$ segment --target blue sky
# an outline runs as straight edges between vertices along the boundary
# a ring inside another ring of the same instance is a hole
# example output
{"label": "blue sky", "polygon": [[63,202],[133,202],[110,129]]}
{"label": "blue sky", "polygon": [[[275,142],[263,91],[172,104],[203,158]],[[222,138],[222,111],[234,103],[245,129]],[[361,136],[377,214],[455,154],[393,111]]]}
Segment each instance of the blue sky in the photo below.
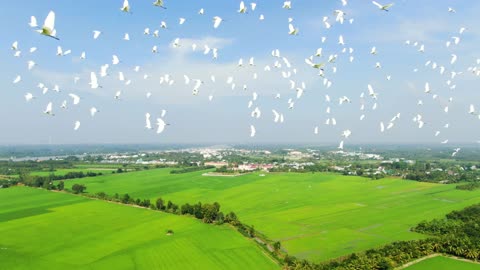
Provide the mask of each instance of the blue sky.
{"label": "blue sky", "polygon": [[[471,103],[480,109],[480,96],[478,92],[478,78],[466,69],[477,66],[479,33],[476,18],[480,5],[471,1],[396,1],[390,12],[379,11],[370,1],[352,0],[344,7],[340,1],[292,1],[292,10],[281,9],[283,1],[256,1],[257,9],[246,14],[238,14],[239,0],[193,1],[165,1],[166,10],[153,7],[150,1],[130,1],[132,15],[120,12],[123,0],[95,1],[57,1],[10,2],[2,6],[0,20],[6,27],[0,50],[0,99],[1,127],[0,144],[89,143],[310,143],[363,143],[439,143],[448,139],[449,145],[480,140],[478,117],[467,114]],[[30,16],[35,15],[41,25],[50,10],[55,11],[58,41],[39,35],[28,26]],[[305,64],[304,59],[315,53],[320,46],[325,56],[314,61],[325,62],[330,54],[338,54],[338,61],[325,67],[325,76],[333,83],[330,88],[325,87],[318,71]],[[161,135],[145,128],[145,113],[149,111],[154,121],[163,109],[168,110],[164,120],[170,124]],[[103,88],[91,89],[88,84],[91,70],[98,74],[101,64],[111,65],[108,77],[98,79]],[[204,81],[197,96],[192,95],[193,83],[185,86],[183,74]],[[296,91],[291,89],[289,80],[306,84],[304,95],[299,99],[295,98]],[[273,58],[269,53],[276,48],[293,64],[291,69],[286,68],[282,59]],[[218,60],[203,54],[203,43],[219,50]],[[392,129],[380,133],[380,121],[386,125],[398,113],[402,113]],[[36,86],[40,81],[51,89],[56,83],[62,90],[59,94],[51,90],[45,95]],[[347,21],[343,25],[335,22],[333,11],[343,9]],[[371,110],[375,101],[368,96],[368,83],[378,92],[377,109]],[[288,36],[288,17],[300,31],[298,36]],[[240,57],[247,63],[250,57],[255,57],[256,66],[236,67]],[[49,101],[54,103],[55,118],[42,113]],[[56,57],[56,46],[73,50],[69,56]],[[424,65],[428,60],[446,68],[445,74]],[[285,123],[274,123],[272,109],[284,114]],[[159,82],[163,74],[169,74],[174,82],[170,87]],[[421,130],[411,119],[419,113],[426,125]],[[220,16],[225,20],[218,29],[213,29],[212,16]],[[72,105],[68,93],[74,93],[82,97],[79,106]],[[17,40],[22,56],[14,57],[10,47]],[[116,79],[120,71],[133,82],[128,86]],[[445,43],[453,36],[460,36],[460,43],[446,48]],[[142,34],[147,26],[152,31],[159,29],[159,38]],[[256,106],[263,112],[259,120],[249,116]],[[342,53],[343,46],[338,44],[338,35],[343,35],[348,52]],[[121,64],[112,67],[111,60],[113,54],[120,56]],[[88,112],[93,105],[101,111],[93,119]],[[254,91],[259,95],[252,108],[247,107]],[[346,95],[352,103],[339,105],[337,99]],[[340,135],[346,128],[352,131],[352,136],[345,140]],[[27,92],[34,93],[35,99],[27,103],[23,97]],[[432,94],[424,94],[424,82],[430,82]],[[31,72],[26,68],[29,59],[38,63]],[[337,126],[325,125],[326,118],[336,118]],[[170,45],[175,38],[180,38],[181,47],[176,49]],[[232,76],[237,87],[233,90],[225,81]],[[96,41],[92,37],[92,30],[99,30],[103,33]],[[257,136],[250,138],[250,125],[256,126]],[[298,71],[289,78],[282,77],[281,72],[294,71]],[[323,16],[327,16],[332,28],[325,29]],[[458,61],[450,66],[451,53],[458,55]],[[16,75],[22,75],[22,82],[11,84]],[[406,40],[419,43],[417,47],[404,45]],[[275,60],[283,63],[282,69],[273,68]],[[294,109],[288,109],[288,98],[295,101]],[[59,108],[64,99],[69,103],[67,110]],[[450,71],[464,73],[451,80]],[[114,95],[121,89],[122,100],[114,100]],[[72,129],[76,120],[82,122],[79,130]],[[369,54],[371,46],[376,46],[378,55]],[[425,53],[417,52],[420,44],[425,44]],[[200,46],[194,53],[189,45],[194,43]],[[34,54],[28,53],[30,46],[39,48]],[[167,23],[168,29],[160,29],[161,20]],[[159,53],[153,55],[151,48],[158,45]],[[83,50],[87,56],[86,60],[78,59]],[[123,41],[124,33],[129,33],[130,41]],[[177,24],[180,17],[187,19],[183,25]],[[266,65],[272,66],[272,72],[263,71]],[[448,13],[448,7],[454,7],[457,13]],[[468,29],[462,34],[457,33],[462,26]],[[325,95],[331,96],[331,103],[325,102]],[[381,62],[382,69],[375,68],[376,62]],[[215,84],[210,80],[211,74],[217,78]],[[203,7],[205,15],[196,14]],[[145,96],[147,92],[153,93],[149,100]],[[365,103],[365,111],[360,111],[360,105]],[[141,72],[132,71],[138,64]],[[265,20],[259,21],[260,14],[264,14]],[[280,99],[274,98],[277,93],[282,94]],[[419,99],[425,105],[416,106]],[[354,62],[349,62],[350,55],[354,56]],[[80,78],[78,83],[73,83],[76,76]],[[320,133],[313,134],[316,126]],[[366,119],[358,120],[363,113]],[[448,105],[449,113],[443,112]]]}

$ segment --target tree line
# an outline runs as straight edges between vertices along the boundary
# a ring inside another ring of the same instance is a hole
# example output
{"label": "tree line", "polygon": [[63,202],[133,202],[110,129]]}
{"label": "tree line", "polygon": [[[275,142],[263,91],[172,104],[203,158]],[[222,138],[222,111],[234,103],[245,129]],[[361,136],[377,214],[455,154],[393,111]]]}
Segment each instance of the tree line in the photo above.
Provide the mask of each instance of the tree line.
{"label": "tree line", "polygon": [[191,167],[185,167],[177,169],[174,169],[170,171],[170,174],[180,174],[187,173],[204,170],[216,168],[213,166],[193,166]]}
{"label": "tree line", "polygon": [[[56,189],[63,190],[63,185],[63,181],[56,185],[53,183],[54,181],[63,180],[77,179],[87,177],[92,177],[104,175],[102,173],[86,172],[87,173],[81,172],[69,172],[64,175],[59,175],[51,174],[47,176],[41,176],[31,175],[25,171],[21,173],[18,179],[18,183],[21,183],[27,186],[36,187],[41,187],[50,190],[54,190]],[[62,187],[61,189],[59,187],[60,184]]]}

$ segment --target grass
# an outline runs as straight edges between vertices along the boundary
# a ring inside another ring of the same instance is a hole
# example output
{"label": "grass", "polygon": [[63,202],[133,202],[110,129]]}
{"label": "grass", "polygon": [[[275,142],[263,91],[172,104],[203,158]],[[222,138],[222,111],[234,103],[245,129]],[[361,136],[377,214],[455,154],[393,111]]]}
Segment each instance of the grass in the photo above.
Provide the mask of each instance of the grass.
{"label": "grass", "polygon": [[49,176],[50,174],[59,175],[64,175],[70,172],[82,172],[86,173],[89,172],[106,174],[110,174],[113,172],[111,171],[116,171],[116,168],[100,168],[90,167],[92,168],[86,167],[79,167],[81,168],[63,169],[58,169],[54,171],[34,171],[30,173],[31,175],[40,176]]}
{"label": "grass", "polygon": [[[101,201],[87,199],[79,196],[24,187],[14,187],[0,190],[0,269],[246,269],[280,269],[254,242],[228,227],[205,224],[195,219]],[[174,231],[173,236],[165,233],[170,229]]]}
{"label": "grass", "polygon": [[440,256],[435,257],[424,260],[405,268],[407,270],[423,270],[427,269],[444,270],[476,270],[480,269],[480,264],[472,263],[473,262],[462,261],[451,258]]}
{"label": "grass", "polygon": [[446,213],[480,202],[480,191],[464,191],[456,190],[454,185],[443,185],[395,179],[370,180],[365,178],[320,173],[316,174],[301,174],[289,173],[267,174],[263,177],[256,173],[235,177],[226,177],[202,176],[202,172],[173,175],[166,169],[153,170],[66,181],[66,188],[75,183],[84,183],[87,187],[87,191],[93,193],[101,191],[111,195],[128,193],[131,197],[155,199],[161,197],[179,204],[201,202],[220,202],[223,212],[234,211],[244,223],[251,225],[272,239],[281,241],[283,247],[292,255],[318,262],[386,244],[393,241],[417,239],[425,237],[408,230],[421,221],[444,217]]}

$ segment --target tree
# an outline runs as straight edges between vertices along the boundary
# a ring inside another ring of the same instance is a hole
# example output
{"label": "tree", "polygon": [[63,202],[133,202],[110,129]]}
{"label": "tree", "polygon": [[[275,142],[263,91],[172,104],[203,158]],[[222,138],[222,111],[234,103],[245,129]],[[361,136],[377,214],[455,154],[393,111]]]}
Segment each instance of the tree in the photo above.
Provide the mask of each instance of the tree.
{"label": "tree", "polygon": [[235,213],[234,212],[230,212],[226,215],[225,220],[225,221],[233,225],[237,225],[238,223],[238,219]]}
{"label": "tree", "polygon": [[62,190],[64,190],[64,183],[65,182],[61,181],[57,184],[57,189],[61,191]]}
{"label": "tree", "polygon": [[166,210],[167,209],[168,210],[172,208],[173,204],[170,200],[167,202]]}
{"label": "tree", "polygon": [[86,186],[79,184],[74,184],[72,187],[72,192],[73,190],[74,194],[78,194],[82,193],[86,190]]}
{"label": "tree", "polygon": [[130,196],[128,194],[124,194],[121,199],[121,202],[125,204],[129,203],[130,199]]}
{"label": "tree", "polygon": [[199,202],[193,206],[193,212],[194,216],[198,219],[203,219],[203,215],[202,206],[201,202]]}
{"label": "tree", "polygon": [[253,224],[250,228],[249,226],[248,232],[249,236],[253,238],[254,236],[255,238],[255,230]]}
{"label": "tree", "polygon": [[211,223],[215,220],[216,220],[219,208],[219,204],[217,202],[217,205],[213,204],[205,204],[202,206],[202,210],[203,220],[205,223]]}
{"label": "tree", "polygon": [[224,223],[224,219],[225,219],[223,212],[219,212],[217,215],[216,220],[215,219],[216,224],[220,225]]}
{"label": "tree", "polygon": [[279,251],[281,247],[281,243],[278,241],[276,241],[273,245],[273,247],[275,251]]}
{"label": "tree", "polygon": [[158,198],[156,201],[156,206],[158,210],[165,210],[165,207],[164,202],[162,198]]}

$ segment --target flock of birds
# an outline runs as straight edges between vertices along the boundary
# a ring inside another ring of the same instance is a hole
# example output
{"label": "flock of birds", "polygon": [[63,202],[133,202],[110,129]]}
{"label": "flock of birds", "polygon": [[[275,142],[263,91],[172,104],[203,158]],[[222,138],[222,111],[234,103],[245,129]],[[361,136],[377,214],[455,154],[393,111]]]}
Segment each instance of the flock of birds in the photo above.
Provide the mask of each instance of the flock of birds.
{"label": "flock of birds", "polygon": [[[314,51],[312,55],[305,58],[305,64],[318,73],[322,80],[325,88],[330,88],[334,82],[329,79],[329,75],[337,72],[337,59],[347,56],[349,62],[355,62],[354,48],[346,46],[346,40],[343,35],[339,35],[337,40],[339,52],[326,55],[321,45],[327,43],[327,38],[322,36],[320,47]],[[272,63],[263,67],[263,72],[277,72],[295,94],[287,102],[288,111],[294,109],[296,100],[302,98],[307,88],[306,83],[294,79],[298,71],[288,58],[282,55],[279,49],[273,49],[271,53]],[[480,77],[480,58],[465,71],[456,71],[455,67],[458,57],[452,53],[450,63],[443,65],[432,60],[426,62],[425,67],[437,71],[440,78],[444,79],[447,86],[452,90],[456,89],[455,80],[457,76],[469,72]],[[55,12],[50,10],[42,26],[38,25],[36,17],[31,16],[29,26],[42,35],[55,41],[59,39],[55,27]],[[89,71],[89,88],[94,89],[103,88],[100,81],[111,74],[110,69],[122,63],[118,55],[112,55],[111,62],[101,66],[99,72]],[[330,29],[334,23],[343,24],[354,24],[354,18],[350,18],[341,8],[348,5],[347,0],[340,0],[341,7],[333,11],[333,18],[323,17],[322,23],[325,29]],[[360,122],[365,119],[366,104],[365,99],[371,99],[373,103],[371,110],[376,110],[379,94],[372,84],[368,84],[360,96]],[[192,95],[199,95],[202,87],[207,80],[217,84],[217,77],[211,74],[210,78],[193,79],[185,73],[183,79],[185,86],[192,85]],[[211,56],[213,60],[219,58],[219,49],[210,47],[207,43],[201,48],[196,44],[192,44],[190,49],[194,52],[198,50],[206,56]],[[257,104],[258,94],[254,91],[247,107],[251,110],[250,116],[258,120],[262,115],[262,110]],[[461,27],[457,33],[445,42],[445,47],[458,46],[467,28]],[[401,114],[397,113],[387,122],[379,122],[379,129],[382,133],[394,127]],[[162,133],[169,124],[165,122],[166,110],[162,110],[155,123],[157,133]],[[248,6],[241,0],[237,12],[241,14],[251,14],[257,9],[257,4],[252,2]],[[285,33],[292,36],[297,36],[301,32],[294,24],[294,18],[289,18]],[[431,87],[429,82],[425,82],[424,87],[425,98],[439,99],[439,94]],[[144,29],[142,33],[146,36],[159,37],[159,31],[168,28],[167,22],[162,21],[159,30]],[[406,40],[405,45],[415,49],[420,53],[424,53],[426,49],[424,44],[419,41]],[[394,8],[394,4],[381,4],[372,0],[372,8],[376,8],[381,12],[388,12]],[[281,110],[272,109],[273,123],[283,123],[285,118]],[[238,68],[256,66],[254,57],[250,57],[246,62],[242,58],[238,60]],[[422,114],[415,114],[412,120],[419,129],[423,128],[426,120]],[[332,113],[330,104],[326,110],[328,116],[325,120],[325,125],[336,125],[337,121]],[[352,130],[346,129],[340,135],[339,149],[343,149],[345,140],[352,136]],[[175,81],[172,75],[166,74],[160,77],[160,85],[173,85]],[[83,100],[77,93],[67,93],[71,105],[77,105]],[[220,28],[225,20],[219,16],[213,16],[211,25],[215,29]],[[118,70],[118,80],[126,85],[130,85],[133,81],[126,78],[123,71]],[[128,0],[124,1],[119,11],[126,13],[133,14]],[[44,111],[46,115],[55,116],[53,102],[48,102]],[[154,129],[151,120],[151,114],[147,112],[145,116],[145,128],[149,130]],[[60,57],[72,54],[72,50],[65,50],[58,45],[56,55]],[[234,76],[228,76],[225,83],[233,90],[237,88]],[[469,114],[480,119],[480,114],[472,103],[467,110]],[[183,46],[181,38],[176,38],[169,45],[174,49],[178,49]],[[19,44],[16,40],[11,47],[16,57],[20,57],[21,53]],[[353,102],[350,97],[343,96],[338,99],[339,106]],[[152,3],[154,7],[168,10],[163,0],[157,0]],[[38,83],[38,87],[44,96],[49,90],[45,83]],[[293,9],[292,1],[286,1],[279,7],[288,10]],[[101,37],[102,31],[92,30],[92,37],[95,41]],[[25,94],[25,100],[30,103],[37,96],[29,92]],[[444,113],[449,113],[449,106],[453,101],[453,97],[448,97],[448,103],[443,109]],[[253,123],[250,127],[250,136],[254,138],[257,129]],[[34,69],[37,64],[30,60],[27,64],[28,71]],[[90,114],[93,118],[100,111],[96,108],[91,106]],[[376,47],[372,47],[369,53],[373,56],[381,53]],[[251,79],[256,80],[261,75],[252,69]],[[22,78],[20,74],[13,79],[13,85],[21,82]],[[114,97],[115,101],[121,99],[122,91],[117,91]],[[61,104],[60,109],[66,109],[69,103],[66,99]],[[159,52],[159,46],[153,46],[150,52],[154,54]],[[188,20],[182,17],[178,19],[178,25],[182,25]],[[77,131],[81,125],[80,121],[75,121],[73,127]],[[84,61],[87,57],[86,52],[81,52],[79,59]],[[324,101],[329,104],[333,102],[331,97],[327,94]],[[56,84],[52,84],[54,92],[60,92],[60,87]],[[84,79],[76,75],[73,80],[75,84]],[[129,41],[131,36],[126,32],[122,40]],[[375,69],[381,69],[383,65],[379,62],[375,62]],[[198,16],[206,16],[203,8],[198,11]],[[265,15],[259,14],[258,21],[265,21]],[[435,130],[433,136],[437,137],[441,134],[441,130]],[[138,73],[142,67],[136,65],[133,70]],[[315,126],[313,130],[315,134],[319,134],[319,127]],[[36,52],[37,48],[33,47],[28,50],[32,54]],[[456,13],[455,9],[448,7],[448,13]],[[276,93],[274,99],[281,99],[281,93]],[[417,106],[423,106],[423,101],[418,99]],[[145,74],[142,78],[147,79],[154,75]],[[245,84],[240,87],[246,91],[249,87]],[[385,80],[390,81],[393,76],[387,75]],[[146,99],[150,98],[153,93],[147,92]],[[458,147],[451,155],[455,156],[459,151]],[[445,138],[441,143],[446,144],[449,140]],[[213,100],[213,93],[207,99]],[[449,128],[449,124],[445,123],[444,128]],[[418,73],[418,68],[413,71]]]}

